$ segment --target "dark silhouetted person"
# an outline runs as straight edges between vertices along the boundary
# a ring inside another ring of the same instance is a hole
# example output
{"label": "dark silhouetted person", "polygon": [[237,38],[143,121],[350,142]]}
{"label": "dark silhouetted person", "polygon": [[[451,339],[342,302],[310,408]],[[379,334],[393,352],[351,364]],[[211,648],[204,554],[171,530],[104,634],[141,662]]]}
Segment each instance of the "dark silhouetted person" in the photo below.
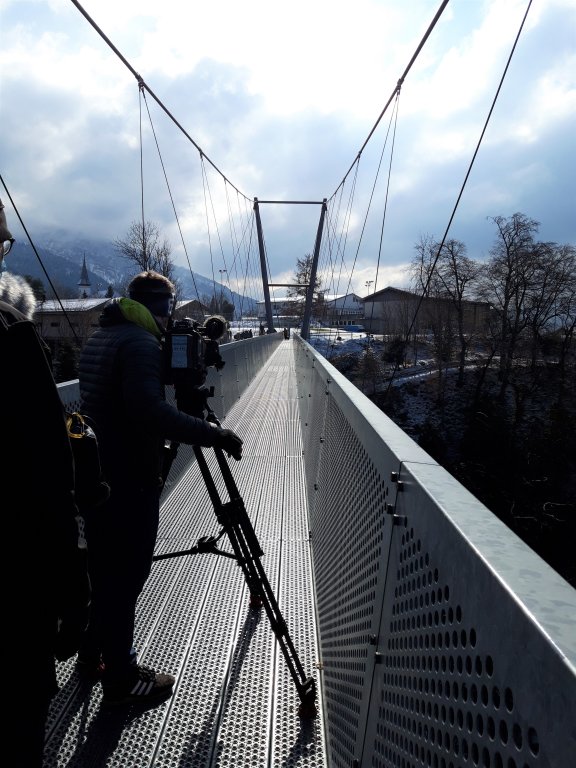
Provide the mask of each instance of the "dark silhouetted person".
{"label": "dark silhouetted person", "polygon": [[[38,334],[32,319],[36,304],[33,291],[22,277],[5,272],[0,274],[0,401],[2,409],[2,438],[1,465],[3,494],[2,517],[4,547],[2,589],[3,634],[9,660],[5,667],[4,681],[11,696],[2,716],[5,736],[16,752],[15,764],[24,768],[41,768],[47,715],[51,699],[57,691],[56,658],[64,660],[76,654],[88,619],[89,589],[84,541],[81,536],[80,517],[74,494],[74,466],[64,410],[52,372],[48,348]],[[0,201],[0,265],[9,246],[10,239]]]}

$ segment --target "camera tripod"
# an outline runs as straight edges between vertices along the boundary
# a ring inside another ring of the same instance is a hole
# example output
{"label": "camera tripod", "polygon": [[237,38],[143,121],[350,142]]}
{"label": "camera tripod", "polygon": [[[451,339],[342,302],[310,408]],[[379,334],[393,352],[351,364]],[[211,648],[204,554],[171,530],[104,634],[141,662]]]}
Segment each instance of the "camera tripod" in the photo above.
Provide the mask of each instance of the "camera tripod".
{"label": "camera tripod", "polygon": [[[195,546],[189,549],[153,556],[154,561],[180,556],[204,553],[212,553],[235,559],[241,568],[250,593],[250,609],[257,610],[264,607],[296,688],[301,702],[298,711],[299,717],[311,719],[317,715],[315,680],[311,677],[307,678],[289,633],[288,629],[260,560],[263,553],[237,487],[223,450],[214,446],[216,458],[229,496],[229,502],[222,501],[200,445],[192,447],[222,531],[216,536],[205,536],[200,538]],[[207,413],[206,420],[221,426],[216,415],[206,402],[206,395],[211,391],[204,387],[195,387],[196,402],[188,403],[189,409],[183,407],[182,410],[195,416],[201,411],[204,419],[204,409]],[[225,533],[228,537],[234,554],[219,549],[218,542]],[[163,475],[166,479],[179,444],[172,442],[169,451],[170,459]]]}

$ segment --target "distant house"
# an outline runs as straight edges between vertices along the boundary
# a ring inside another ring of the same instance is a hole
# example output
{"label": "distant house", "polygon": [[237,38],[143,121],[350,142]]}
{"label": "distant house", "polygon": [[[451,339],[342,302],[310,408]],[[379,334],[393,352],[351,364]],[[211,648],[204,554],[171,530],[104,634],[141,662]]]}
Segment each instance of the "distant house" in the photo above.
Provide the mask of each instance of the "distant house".
{"label": "distant house", "polygon": [[[364,298],[364,326],[368,332],[380,334],[406,334],[411,326],[414,333],[424,333],[429,331],[440,316],[452,320],[455,316],[455,307],[450,299],[430,298],[421,299],[419,294],[391,287],[387,287]],[[464,328],[465,334],[485,328],[492,309],[490,303],[474,301],[463,301]],[[417,310],[418,311],[417,321],[413,323]]]}
{"label": "distant house", "polygon": [[111,300],[110,298],[81,298],[77,299],[46,300],[38,304],[34,316],[34,320],[41,336],[53,349],[62,340],[75,341],[82,345],[97,326],[99,317],[103,309]]}
{"label": "distant house", "polygon": [[[363,318],[363,299],[355,293],[343,295],[328,295],[321,292],[314,299],[314,304],[312,310],[313,319],[319,320],[334,325],[345,325],[361,323]],[[284,323],[300,323],[305,305],[305,297],[301,296],[271,298],[272,315],[275,319],[279,319]],[[258,317],[262,320],[266,319],[265,301],[258,301]]]}
{"label": "distant house", "polygon": [[173,316],[173,320],[181,320],[185,318],[189,318],[192,320],[203,324],[205,317],[209,315],[210,313],[209,307],[195,298],[194,300],[182,300],[177,302],[176,305]]}
{"label": "distant house", "polygon": [[364,299],[355,293],[350,293],[343,295],[328,295],[324,294],[322,299],[316,304],[316,314],[320,315],[319,319],[323,319],[333,326],[342,326],[363,324],[364,310]]}
{"label": "distant house", "polygon": [[[270,301],[273,318],[283,323],[290,321],[293,323],[299,323],[303,310],[305,301],[304,297],[298,296],[287,297],[271,298]],[[264,300],[257,302],[257,311],[258,319],[262,321],[266,321],[266,308]]]}

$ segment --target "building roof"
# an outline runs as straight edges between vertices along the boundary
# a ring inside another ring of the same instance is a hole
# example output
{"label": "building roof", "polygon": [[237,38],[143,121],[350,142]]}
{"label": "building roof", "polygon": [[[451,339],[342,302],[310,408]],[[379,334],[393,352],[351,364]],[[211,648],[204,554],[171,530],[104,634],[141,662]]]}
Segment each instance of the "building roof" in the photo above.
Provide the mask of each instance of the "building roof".
{"label": "building roof", "polygon": [[408,298],[420,298],[418,294],[409,291],[389,286],[365,297],[364,301],[369,301],[374,300],[374,298],[383,296],[385,294],[391,294],[395,295],[399,298],[403,297]]}
{"label": "building roof", "polygon": [[82,298],[79,299],[46,300],[37,304],[36,313],[60,312],[62,311],[71,312],[92,311],[104,306],[112,300],[109,298]]}
{"label": "building roof", "polygon": [[178,300],[176,303],[176,309],[180,309],[186,307],[191,304],[195,305],[196,307],[203,308],[207,308],[209,307],[198,299],[194,298],[195,299],[190,299]]}
{"label": "building roof", "polygon": [[346,294],[338,294],[332,295],[324,294],[324,301],[328,303],[329,302],[333,302],[342,299],[346,299],[352,297],[360,301],[363,301],[363,298],[354,292],[351,292]]}
{"label": "building roof", "polygon": [[[377,300],[387,295],[398,299],[405,298],[403,299],[419,300],[423,297],[426,301],[435,302],[441,301],[450,302],[453,300],[448,296],[427,296],[422,297],[417,293],[389,286],[374,293],[364,298],[365,303]],[[490,302],[474,299],[463,299],[462,304],[466,306],[482,306],[491,307]]]}

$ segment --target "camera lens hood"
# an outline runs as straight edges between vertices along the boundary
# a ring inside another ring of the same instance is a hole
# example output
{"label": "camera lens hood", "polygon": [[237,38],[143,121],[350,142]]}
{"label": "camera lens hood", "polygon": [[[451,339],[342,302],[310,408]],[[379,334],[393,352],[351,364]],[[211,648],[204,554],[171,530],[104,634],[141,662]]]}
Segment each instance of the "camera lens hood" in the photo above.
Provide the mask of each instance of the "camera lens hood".
{"label": "camera lens hood", "polygon": [[215,340],[219,339],[226,331],[226,322],[224,318],[220,316],[215,315],[206,319],[204,325],[206,334],[210,339]]}

